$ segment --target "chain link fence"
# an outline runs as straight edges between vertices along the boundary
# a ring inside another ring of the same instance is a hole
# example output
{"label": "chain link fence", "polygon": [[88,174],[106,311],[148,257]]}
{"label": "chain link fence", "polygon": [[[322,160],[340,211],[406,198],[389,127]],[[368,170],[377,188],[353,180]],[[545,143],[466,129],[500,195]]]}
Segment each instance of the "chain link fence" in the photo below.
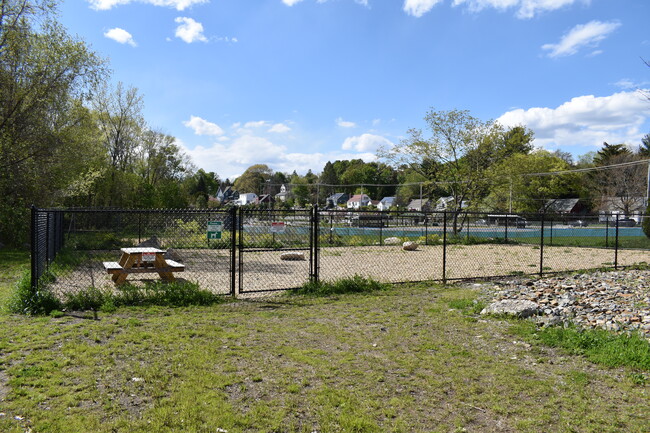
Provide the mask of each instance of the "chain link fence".
{"label": "chain link fence", "polygon": [[[637,222],[614,215],[496,214],[461,212],[372,211],[251,209],[243,207],[217,210],[150,210],[32,209],[32,287],[46,286],[56,296],[61,298],[87,289],[120,290],[115,274],[125,272],[124,281],[133,285],[145,285],[162,279],[193,283],[216,294],[244,297],[299,287],[309,280],[329,281],[359,275],[390,283],[490,278],[514,275],[536,275],[597,268],[615,268],[650,263],[650,242]],[[134,263],[122,261],[127,251],[141,253]],[[147,264],[146,256],[156,250],[162,258]],[[161,263],[164,268],[158,268],[152,263]]]}

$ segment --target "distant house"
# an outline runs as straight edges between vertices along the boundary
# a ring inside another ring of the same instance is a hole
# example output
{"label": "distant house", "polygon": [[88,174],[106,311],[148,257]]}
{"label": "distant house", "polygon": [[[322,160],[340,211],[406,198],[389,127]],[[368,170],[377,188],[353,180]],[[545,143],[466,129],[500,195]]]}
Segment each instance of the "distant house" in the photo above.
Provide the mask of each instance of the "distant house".
{"label": "distant house", "polygon": [[430,211],[432,208],[431,203],[429,199],[414,199],[407,205],[407,209],[409,210],[418,211]]}
{"label": "distant house", "polygon": [[[455,210],[453,208],[455,204],[455,200],[453,196],[446,197],[440,197],[436,203],[435,210],[440,211]],[[460,208],[463,209],[467,208],[467,202],[462,200]]]}
{"label": "distant house", "polygon": [[347,202],[347,209],[359,209],[369,205],[371,201],[370,197],[365,194],[356,194],[351,197]]}
{"label": "distant house", "polygon": [[242,193],[244,194],[239,194],[239,198],[237,200],[236,204],[242,206],[248,205],[250,204],[254,204],[258,202],[258,196],[254,193]]}
{"label": "distant house", "polygon": [[563,215],[573,215],[584,214],[588,211],[586,207],[579,198],[571,198],[567,199],[556,199],[546,200],[544,211]]}
{"label": "distant house", "polygon": [[263,204],[271,205],[272,204],[275,202],[275,198],[270,194],[264,194],[260,196],[259,195],[258,203]]}
{"label": "distant house", "polygon": [[287,191],[286,185],[282,184],[279,193],[275,195],[275,200],[279,202],[285,202],[291,197],[291,193]]}
{"label": "distant house", "polygon": [[216,196],[216,200],[223,204],[233,201],[237,201],[239,197],[239,193],[231,188],[231,186],[227,186],[219,189]]}
{"label": "distant house", "polygon": [[644,197],[629,197],[625,198],[621,197],[606,197],[600,200],[602,201],[599,207],[599,219],[601,222],[608,221],[615,221],[617,217],[622,218],[629,218],[633,219],[638,223],[642,221],[646,206],[646,201]]}
{"label": "distant house", "polygon": [[377,209],[381,211],[388,210],[396,203],[396,197],[385,197],[377,204]]}
{"label": "distant house", "polygon": [[326,207],[328,208],[332,208],[336,207],[340,205],[346,205],[346,204],[349,199],[349,194],[345,193],[336,193],[326,198]]}

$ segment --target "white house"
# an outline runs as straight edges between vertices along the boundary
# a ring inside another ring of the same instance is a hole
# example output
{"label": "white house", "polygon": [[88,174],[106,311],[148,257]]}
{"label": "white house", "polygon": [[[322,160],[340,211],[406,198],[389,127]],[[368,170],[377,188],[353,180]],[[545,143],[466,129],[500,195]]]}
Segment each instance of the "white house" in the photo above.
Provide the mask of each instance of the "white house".
{"label": "white house", "polygon": [[258,196],[254,193],[243,193],[239,195],[239,197],[236,202],[237,205],[242,206],[250,204],[256,204],[258,201]]}
{"label": "white house", "polygon": [[365,194],[356,194],[351,197],[347,202],[347,209],[359,209],[362,207],[368,206],[371,202],[370,197]]}
{"label": "white house", "polygon": [[379,203],[376,208],[381,211],[388,210],[394,205],[396,201],[396,197],[384,197]]}

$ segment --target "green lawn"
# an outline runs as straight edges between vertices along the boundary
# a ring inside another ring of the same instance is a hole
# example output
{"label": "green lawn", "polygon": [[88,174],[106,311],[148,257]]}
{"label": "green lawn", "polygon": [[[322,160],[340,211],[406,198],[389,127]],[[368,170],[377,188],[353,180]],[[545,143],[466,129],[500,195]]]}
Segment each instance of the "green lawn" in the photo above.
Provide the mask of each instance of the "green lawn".
{"label": "green lawn", "polygon": [[[451,431],[594,432],[649,432],[650,390],[645,371],[602,367],[578,355],[542,345],[531,330],[522,333],[522,322],[479,318],[473,301],[477,293],[467,288],[417,285],[396,287],[376,293],[315,298],[285,296],[256,301],[239,301],[206,307],[166,308],[120,308],[111,314],[99,312],[99,321],[83,313],[56,318],[0,315],[0,431],[5,432],[127,432],[447,432]],[[1,280],[0,295],[6,300],[11,284],[27,261],[25,253],[0,252]]]}

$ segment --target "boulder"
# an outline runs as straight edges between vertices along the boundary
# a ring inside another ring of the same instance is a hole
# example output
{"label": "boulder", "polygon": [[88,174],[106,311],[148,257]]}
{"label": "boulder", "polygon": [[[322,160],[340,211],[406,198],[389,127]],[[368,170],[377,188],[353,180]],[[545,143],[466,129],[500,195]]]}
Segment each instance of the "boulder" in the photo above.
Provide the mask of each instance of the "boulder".
{"label": "boulder", "polygon": [[156,248],[160,249],[161,247],[160,243],[156,236],[155,235],[151,237],[151,238],[144,241],[137,245],[137,247],[147,247]]}
{"label": "boulder", "polygon": [[295,261],[302,261],[306,260],[303,252],[286,252],[281,254],[280,258],[282,259],[280,260]]}
{"label": "boulder", "polygon": [[489,305],[481,311],[480,315],[491,314],[504,314],[524,318],[539,314],[540,309],[539,305],[534,302],[527,300],[502,300]]}
{"label": "boulder", "polygon": [[418,243],[410,241],[408,241],[403,243],[403,250],[408,251],[415,251],[418,247],[419,246]]}
{"label": "boulder", "polygon": [[165,259],[167,259],[178,262],[182,262],[182,258],[181,257],[175,249],[170,248],[166,251],[165,255]]}
{"label": "boulder", "polygon": [[395,237],[389,237],[383,240],[385,246],[386,245],[398,245],[402,242],[401,241],[399,238]]}

